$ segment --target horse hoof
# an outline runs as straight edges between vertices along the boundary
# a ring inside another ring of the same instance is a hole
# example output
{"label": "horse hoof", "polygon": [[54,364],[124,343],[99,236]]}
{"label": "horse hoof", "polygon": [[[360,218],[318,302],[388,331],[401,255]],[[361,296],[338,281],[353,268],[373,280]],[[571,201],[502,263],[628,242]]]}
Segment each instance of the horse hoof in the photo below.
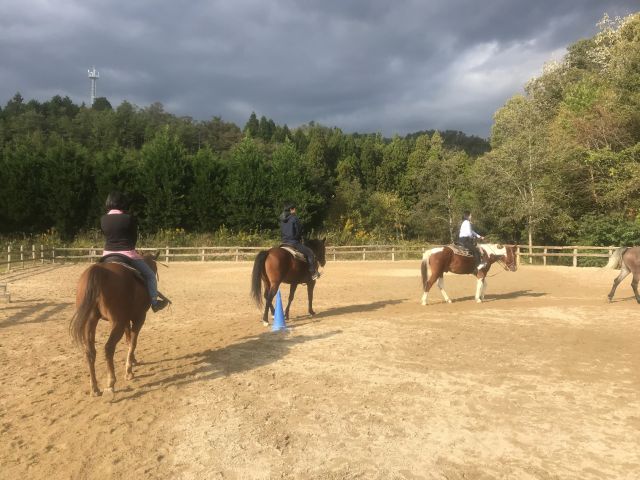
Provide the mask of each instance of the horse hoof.
{"label": "horse hoof", "polygon": [[128,373],[127,373],[125,377],[126,380],[133,380],[134,378],[134,373],[132,372]]}
{"label": "horse hoof", "polygon": [[115,397],[115,393],[114,388],[110,387],[112,388],[105,388],[103,394],[103,398],[106,400],[111,401]]}
{"label": "horse hoof", "polygon": [[102,392],[99,390],[92,390],[90,394],[93,397],[97,397],[102,396]]}
{"label": "horse hoof", "polygon": [[268,321],[262,321],[263,326],[268,327],[269,325]]}
{"label": "horse hoof", "polygon": [[312,310],[311,311],[310,309],[309,314],[312,316],[316,315],[316,312]]}
{"label": "horse hoof", "polygon": [[482,303],[482,300],[481,299],[477,299],[476,302],[477,303]]}
{"label": "horse hoof", "polygon": [[446,302],[446,303],[451,304],[452,302],[452,300],[448,299]]}
{"label": "horse hoof", "polygon": [[421,301],[421,305],[424,306],[428,305],[427,304],[427,302],[425,301]]}

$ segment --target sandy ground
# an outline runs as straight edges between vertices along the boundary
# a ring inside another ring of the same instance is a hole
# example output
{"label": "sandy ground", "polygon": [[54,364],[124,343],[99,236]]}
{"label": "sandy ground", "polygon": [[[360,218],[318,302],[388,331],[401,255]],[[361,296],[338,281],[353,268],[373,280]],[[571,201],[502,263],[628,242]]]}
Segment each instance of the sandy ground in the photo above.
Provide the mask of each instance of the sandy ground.
{"label": "sandy ground", "polygon": [[[249,300],[250,263],[176,263],[161,271],[160,288],[175,302],[169,310],[149,315],[140,339],[135,380],[124,381],[124,340],[116,349],[117,393],[112,400],[88,397],[89,383],[83,356],[71,343],[68,333],[76,282],[85,265],[44,267],[0,276],[0,282],[9,282],[12,303],[0,304],[0,477],[4,479],[100,478],[220,479],[640,479],[640,307],[633,299],[628,279],[620,287],[614,303],[604,301],[615,272],[586,268],[524,266],[516,273],[501,272],[490,278],[485,304],[474,303],[475,281],[471,276],[446,276],[446,286],[454,304],[444,304],[436,288],[427,307],[420,306],[419,261],[403,262],[329,262],[316,290],[316,317],[306,317],[306,290],[298,290],[288,334],[273,333],[261,325],[259,311]],[[102,321],[98,329],[98,375],[103,386],[107,375],[102,350],[109,326]]]}

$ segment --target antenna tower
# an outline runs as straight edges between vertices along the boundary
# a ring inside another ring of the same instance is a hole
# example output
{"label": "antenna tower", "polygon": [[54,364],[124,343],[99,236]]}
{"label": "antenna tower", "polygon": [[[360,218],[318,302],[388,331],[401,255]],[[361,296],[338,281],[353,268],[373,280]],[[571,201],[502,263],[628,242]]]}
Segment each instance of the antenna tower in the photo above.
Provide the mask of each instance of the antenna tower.
{"label": "antenna tower", "polygon": [[88,77],[90,78],[91,82],[91,105],[92,107],[94,103],[96,98],[96,84],[98,77],[99,79],[99,74],[97,70],[96,70],[94,66],[92,66],[88,71]]}

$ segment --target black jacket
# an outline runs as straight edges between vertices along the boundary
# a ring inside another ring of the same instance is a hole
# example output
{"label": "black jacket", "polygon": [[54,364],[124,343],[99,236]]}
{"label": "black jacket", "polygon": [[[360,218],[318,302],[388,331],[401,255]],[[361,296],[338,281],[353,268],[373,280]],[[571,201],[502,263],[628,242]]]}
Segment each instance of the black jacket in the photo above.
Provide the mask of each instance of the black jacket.
{"label": "black jacket", "polygon": [[134,250],[137,242],[137,223],[134,217],[128,214],[106,214],[101,217],[101,227],[106,239],[104,250],[109,251],[125,251]]}
{"label": "black jacket", "polygon": [[302,235],[303,231],[302,226],[297,216],[285,210],[280,216],[281,239],[283,243],[302,243]]}

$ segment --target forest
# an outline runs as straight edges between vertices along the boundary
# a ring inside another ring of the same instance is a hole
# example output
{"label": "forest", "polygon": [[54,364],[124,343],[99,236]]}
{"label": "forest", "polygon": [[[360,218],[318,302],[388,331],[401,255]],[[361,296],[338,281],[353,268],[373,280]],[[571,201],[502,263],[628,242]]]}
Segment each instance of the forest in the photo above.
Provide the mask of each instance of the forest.
{"label": "forest", "polygon": [[0,234],[8,236],[52,234],[66,240],[96,229],[108,191],[116,189],[125,192],[145,234],[166,231],[209,233],[223,230],[237,234],[255,231],[273,235],[283,203],[294,201],[309,232],[325,232],[335,244],[402,241],[449,242],[456,234],[463,210],[472,210],[477,229],[497,241],[557,245],[640,245],[640,13],[623,18],[602,18],[597,35],[571,44],[562,60],[546,64],[540,76],[532,79],[495,113],[489,140],[455,131],[423,131],[387,139],[379,133],[351,133],[312,122],[293,129],[253,113],[242,127],[217,117],[202,121],[167,113],[159,102],[142,108],[125,101],[114,108],[106,97],[98,98],[92,106],[76,105],[67,97],[56,96],[45,102],[24,99],[18,92],[0,108]]}

